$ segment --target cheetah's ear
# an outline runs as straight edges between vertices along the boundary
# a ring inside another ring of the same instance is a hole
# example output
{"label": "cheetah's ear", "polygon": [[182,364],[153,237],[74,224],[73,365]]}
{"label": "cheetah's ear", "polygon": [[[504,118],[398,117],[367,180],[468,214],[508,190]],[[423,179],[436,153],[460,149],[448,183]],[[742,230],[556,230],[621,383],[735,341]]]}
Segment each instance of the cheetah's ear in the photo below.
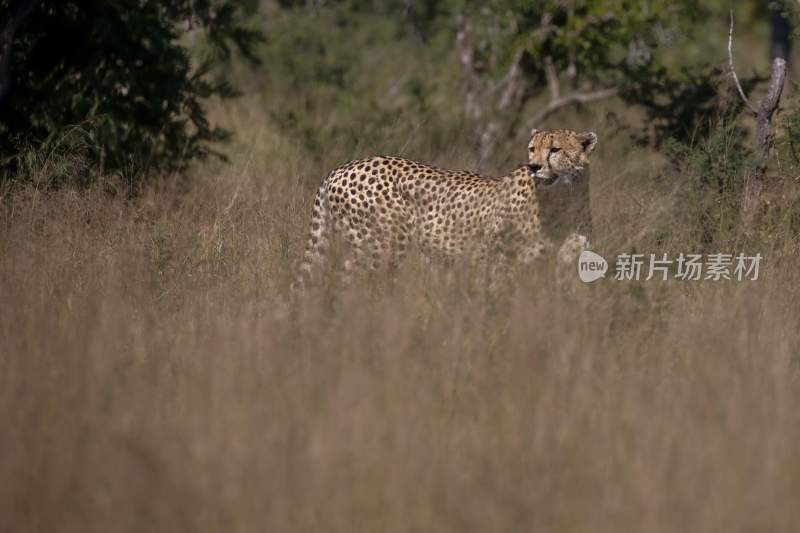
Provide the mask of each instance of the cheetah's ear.
{"label": "cheetah's ear", "polygon": [[539,132],[539,130],[535,128],[533,128],[530,133],[531,138],[535,137]]}
{"label": "cheetah's ear", "polygon": [[593,151],[597,143],[597,135],[593,132],[584,132],[578,134],[577,137],[583,148],[585,154],[588,155]]}

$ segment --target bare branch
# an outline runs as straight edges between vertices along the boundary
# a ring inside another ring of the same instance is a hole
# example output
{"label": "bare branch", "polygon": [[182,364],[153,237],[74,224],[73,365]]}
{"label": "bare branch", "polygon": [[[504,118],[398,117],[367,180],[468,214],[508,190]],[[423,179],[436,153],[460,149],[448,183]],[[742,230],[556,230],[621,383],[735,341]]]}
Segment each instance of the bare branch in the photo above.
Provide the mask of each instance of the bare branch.
{"label": "bare branch", "polygon": [[560,86],[557,72],[553,62],[552,57],[548,55],[545,58],[544,66],[547,83],[550,94],[551,100],[557,100],[560,96]]}
{"label": "bare branch", "polygon": [[730,15],[730,24],[728,46],[728,55],[730,71],[732,77],[739,92],[740,96],[747,107],[755,116],[759,113],[750,102],[745,94],[735,70],[734,66],[732,49],[734,26],[734,18],[733,11],[731,8]]}
{"label": "bare branch", "polygon": [[573,90],[577,90],[577,76],[576,55],[574,50],[570,50],[569,55],[569,63],[566,71],[566,75],[570,86]]}
{"label": "bare branch", "polygon": [[[574,46],[570,46],[568,53],[568,66],[566,70],[566,74],[570,87],[574,92],[577,88],[577,65],[576,51]],[[575,13],[575,0],[571,0],[568,9],[568,20],[574,19]]]}
{"label": "bare branch", "polygon": [[465,99],[465,109],[468,116],[476,119],[481,116],[481,107],[479,102],[481,90],[481,83],[474,64],[474,49],[472,41],[472,28],[471,21],[468,16],[460,15],[457,20],[457,36],[458,55],[464,81]]}
{"label": "bare branch", "polygon": [[502,112],[509,108],[513,104],[519,104],[525,93],[525,83],[522,62],[525,54],[524,50],[519,50],[515,55],[509,68],[509,71],[497,87],[502,91],[498,99],[497,110]]}
{"label": "bare branch", "polygon": [[537,112],[532,119],[531,124],[537,125],[551,115],[562,108],[570,105],[579,104],[583,104],[616,96],[619,92],[619,88],[614,87],[590,92],[576,92],[549,102],[549,104]]}
{"label": "bare branch", "polygon": [[547,39],[550,35],[556,33],[558,29],[556,25],[552,23],[553,18],[553,14],[550,12],[545,12],[542,16],[539,27],[535,30],[534,30],[533,34],[538,40],[543,41]]}
{"label": "bare branch", "polygon": [[457,19],[457,40],[459,55],[459,60],[463,71],[467,71],[471,73],[475,73],[474,64],[474,52],[472,44],[472,32],[471,21],[466,15],[460,15]]}
{"label": "bare branch", "polygon": [[515,55],[505,77],[490,89],[490,95],[495,102],[495,116],[491,117],[487,123],[483,125],[479,138],[479,165],[489,159],[503,130],[509,130],[498,118],[503,115],[518,115],[517,111],[521,108],[527,93],[523,65],[525,50],[519,50]]}

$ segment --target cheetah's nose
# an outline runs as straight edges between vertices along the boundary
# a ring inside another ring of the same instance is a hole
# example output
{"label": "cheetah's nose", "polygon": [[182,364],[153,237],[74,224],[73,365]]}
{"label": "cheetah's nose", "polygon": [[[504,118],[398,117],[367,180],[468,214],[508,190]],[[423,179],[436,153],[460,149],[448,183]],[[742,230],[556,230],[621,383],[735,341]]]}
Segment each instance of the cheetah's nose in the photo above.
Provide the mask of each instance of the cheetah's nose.
{"label": "cheetah's nose", "polygon": [[536,174],[542,167],[541,165],[535,164],[529,164],[529,172],[532,174]]}

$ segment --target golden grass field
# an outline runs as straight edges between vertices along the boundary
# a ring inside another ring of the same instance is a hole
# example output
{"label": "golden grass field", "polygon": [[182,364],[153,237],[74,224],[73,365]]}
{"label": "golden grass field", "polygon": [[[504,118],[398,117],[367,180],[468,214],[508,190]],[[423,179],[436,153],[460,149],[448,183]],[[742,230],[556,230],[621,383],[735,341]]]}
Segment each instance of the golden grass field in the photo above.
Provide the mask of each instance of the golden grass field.
{"label": "golden grass field", "polygon": [[[27,185],[2,189],[0,213],[0,532],[122,532],[127,531],[326,532],[672,532],[797,531],[800,523],[800,352],[799,279],[794,244],[742,250],[766,255],[758,282],[599,282],[571,295],[554,287],[550,267],[542,264],[519,274],[505,293],[489,293],[468,265],[430,266],[411,259],[391,283],[379,278],[347,288],[327,284],[288,305],[284,299],[302,250],[313,189],[330,167],[358,154],[332,152],[313,162],[264,124],[253,100],[244,99],[215,110],[239,135],[229,150],[232,162],[198,164],[188,182],[167,176],[132,200],[108,192],[125,186],[112,179],[88,190]],[[660,241],[651,228],[673,226],[680,181],[664,184],[658,158],[625,145],[595,121],[600,138],[592,178],[596,249],[603,253],[685,251],[681,227]],[[467,146],[436,155],[416,141],[400,147],[400,154],[452,167],[473,164]],[[44,183],[56,163],[43,155],[35,164]]]}

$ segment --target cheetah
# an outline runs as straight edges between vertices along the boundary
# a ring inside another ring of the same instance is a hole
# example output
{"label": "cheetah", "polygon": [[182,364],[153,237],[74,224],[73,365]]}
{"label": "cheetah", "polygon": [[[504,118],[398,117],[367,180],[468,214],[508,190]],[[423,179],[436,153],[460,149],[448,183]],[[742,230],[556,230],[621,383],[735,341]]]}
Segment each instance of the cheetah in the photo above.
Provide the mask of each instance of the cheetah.
{"label": "cheetah", "polygon": [[[489,177],[468,171],[443,169],[398,157],[380,156],[351,161],[331,171],[318,189],[313,204],[309,238],[295,286],[302,287],[325,261],[334,236],[343,237],[352,251],[344,266],[347,271],[358,265],[375,269],[397,265],[412,244],[425,254],[452,256],[467,255],[484,264],[504,262],[530,263],[551,248],[553,239],[569,235],[564,246],[586,245],[586,237],[579,232],[588,233],[591,228],[588,206],[588,157],[596,146],[597,136],[593,133],[568,130],[539,131],[533,129],[528,148],[528,162],[501,177]],[[548,207],[540,206],[540,197],[547,197]]]}

